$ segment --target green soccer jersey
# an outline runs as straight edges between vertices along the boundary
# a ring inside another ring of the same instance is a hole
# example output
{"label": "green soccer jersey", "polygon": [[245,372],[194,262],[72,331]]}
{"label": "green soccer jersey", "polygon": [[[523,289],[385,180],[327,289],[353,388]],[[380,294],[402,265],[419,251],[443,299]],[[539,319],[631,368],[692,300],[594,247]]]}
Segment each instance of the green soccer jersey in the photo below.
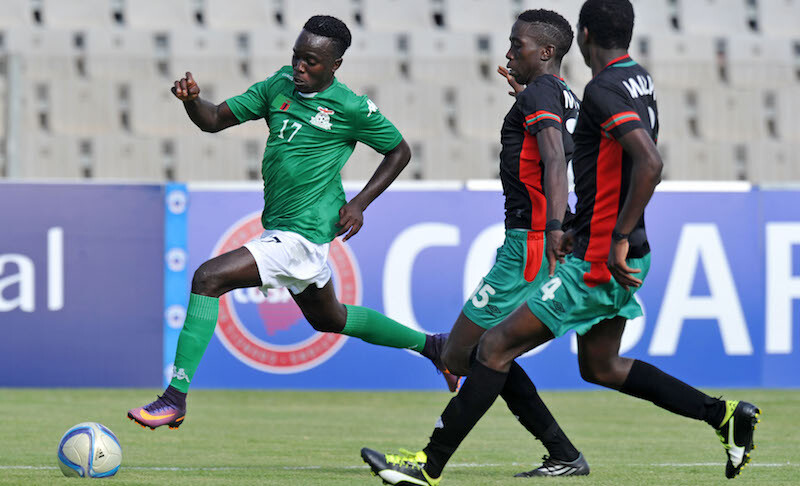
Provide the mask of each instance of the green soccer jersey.
{"label": "green soccer jersey", "polygon": [[320,92],[309,95],[297,92],[293,83],[291,66],[286,66],[264,81],[254,84],[244,94],[227,99],[227,104],[240,122],[265,118],[269,132],[262,163],[262,174],[264,181],[264,209],[262,215],[262,223],[265,229],[278,229],[296,232],[317,244],[330,243],[338,230],[339,210],[346,202],[340,174],[342,168],[352,153],[357,142],[362,142],[384,154],[395,148],[403,138],[392,123],[380,113],[374,103],[365,96],[357,96],[347,86],[335,79],[330,87]]}

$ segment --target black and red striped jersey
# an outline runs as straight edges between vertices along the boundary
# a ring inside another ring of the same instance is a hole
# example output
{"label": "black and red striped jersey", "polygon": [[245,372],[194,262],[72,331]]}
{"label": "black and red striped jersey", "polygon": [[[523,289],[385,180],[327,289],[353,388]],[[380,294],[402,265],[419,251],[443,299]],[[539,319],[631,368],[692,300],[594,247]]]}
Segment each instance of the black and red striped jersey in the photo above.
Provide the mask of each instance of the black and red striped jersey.
{"label": "black and red striped jersey", "polygon": [[505,225],[507,229],[518,228],[543,231],[546,223],[546,195],[544,189],[544,166],[538,147],[536,133],[547,127],[555,127],[562,132],[566,161],[571,158],[573,150],[572,133],[575,129],[580,102],[563,80],[553,75],[547,74],[538,77],[527,86],[525,90],[518,94],[516,101],[504,119],[501,133],[500,174],[505,200]]}
{"label": "black and red striped jersey", "polygon": [[[635,129],[645,129],[655,143],[658,133],[658,112],[652,78],[646,70],[626,55],[611,62],[587,84],[577,126],[574,134],[575,150],[573,161],[577,199],[574,227],[576,232],[574,255],[589,262],[606,263],[611,243],[611,235],[630,186],[632,163],[631,157],[623,150],[617,139]],[[628,258],[639,258],[649,253],[643,215],[629,238],[630,247]],[[598,265],[598,272],[604,274],[608,272],[604,265]],[[609,273],[600,277],[600,282],[611,277]]]}

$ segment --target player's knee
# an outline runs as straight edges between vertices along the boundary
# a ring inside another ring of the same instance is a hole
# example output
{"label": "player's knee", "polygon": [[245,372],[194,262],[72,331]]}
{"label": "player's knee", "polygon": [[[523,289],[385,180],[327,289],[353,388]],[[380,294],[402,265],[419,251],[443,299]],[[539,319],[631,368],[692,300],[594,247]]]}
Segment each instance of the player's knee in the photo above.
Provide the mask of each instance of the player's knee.
{"label": "player's knee", "polygon": [[196,294],[214,297],[218,297],[224,293],[222,289],[222,280],[218,274],[211,269],[206,262],[195,271],[192,281],[192,287],[191,291]]}
{"label": "player's knee", "polygon": [[478,348],[478,359],[485,365],[493,369],[506,369],[511,360],[506,356],[505,349],[505,342],[503,334],[496,329],[498,328],[493,328],[482,335]]}
{"label": "player's knee", "polygon": [[579,367],[581,378],[590,383],[607,387],[616,388],[619,381],[619,374],[613,362],[586,361],[581,363]]}
{"label": "player's knee", "polygon": [[457,348],[453,346],[445,345],[442,355],[442,362],[449,372],[461,376],[465,376],[469,374],[470,368],[470,352],[462,348]]}

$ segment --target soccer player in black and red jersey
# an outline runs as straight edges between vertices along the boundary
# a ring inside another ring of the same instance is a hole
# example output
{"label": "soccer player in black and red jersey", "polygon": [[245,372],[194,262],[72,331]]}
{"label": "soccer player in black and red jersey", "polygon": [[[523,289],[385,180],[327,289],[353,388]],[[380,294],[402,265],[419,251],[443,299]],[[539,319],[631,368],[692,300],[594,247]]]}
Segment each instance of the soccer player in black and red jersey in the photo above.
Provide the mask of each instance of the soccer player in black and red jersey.
{"label": "soccer player in black and red jersey", "polygon": [[[579,101],[559,75],[561,60],[571,46],[574,35],[568,21],[558,14],[547,10],[530,10],[520,14],[511,31],[507,70],[499,69],[518,93],[514,104],[504,120],[501,131],[500,175],[505,195],[505,238],[494,265],[465,304],[451,331],[443,352],[443,362],[451,372],[464,375],[469,374],[470,358],[482,334],[499,323],[527,299],[530,293],[546,282],[561,258],[558,245],[562,234],[562,220],[567,209],[567,161],[571,158],[574,146],[572,138],[578,115]],[[517,476],[587,475],[590,466],[569,440],[543,402],[526,373],[517,363],[512,363],[502,394],[509,408],[527,430],[543,443],[548,452],[543,464]],[[412,467],[406,472],[390,469],[387,465],[426,462],[422,455],[388,455],[364,448],[361,456],[381,478],[395,485],[399,481],[432,485],[445,463],[430,463],[431,471],[438,466],[432,477],[423,477],[426,472]],[[449,457],[458,445],[463,429],[459,419],[459,401],[454,401],[446,407],[423,454],[431,450],[431,457]],[[469,377],[464,384],[465,388],[481,388],[481,380]]]}
{"label": "soccer player in black and red jersey", "polygon": [[[644,224],[644,210],[660,180],[662,163],[655,144],[658,131],[658,114],[652,77],[627,54],[633,28],[634,12],[629,0],[587,0],[580,11],[577,42],[594,77],[586,87],[575,137],[573,162],[578,200],[573,231],[562,237],[562,250],[573,249],[551,278],[531,294],[527,302],[482,336],[469,380],[480,380],[482,387],[463,387],[454,399],[462,428],[461,440],[504,390],[514,358],[573,329],[578,333],[578,362],[583,379],[640,398],[674,413],[708,423],[717,433],[727,453],[726,477],[734,478],[749,461],[753,443],[753,433],[761,410],[751,403],[713,398],[645,362],[618,356],[620,341],[627,320],[642,315],[634,296],[649,271],[650,251]],[[424,481],[407,484],[434,485],[449,454],[427,449],[427,456],[409,459],[401,465],[408,471],[418,468]]]}

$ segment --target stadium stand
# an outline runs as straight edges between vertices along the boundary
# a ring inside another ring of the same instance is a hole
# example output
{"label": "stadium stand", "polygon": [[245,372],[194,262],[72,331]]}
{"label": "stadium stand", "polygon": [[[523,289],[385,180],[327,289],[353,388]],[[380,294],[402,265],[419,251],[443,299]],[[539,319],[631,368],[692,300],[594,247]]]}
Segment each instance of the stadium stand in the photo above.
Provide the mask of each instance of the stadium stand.
{"label": "stadium stand", "polygon": [[[185,71],[193,71],[205,98],[217,103],[246,89],[289,62],[296,34],[311,14],[324,13],[338,16],[350,24],[354,40],[338,76],[357,93],[368,94],[405,134],[416,153],[403,179],[463,179],[496,177],[499,125],[512,102],[505,83],[494,70],[505,63],[510,25],[517,14],[528,8],[552,8],[576,25],[581,0],[169,0],[0,0],[0,138],[19,160],[10,165],[4,151],[0,173],[12,178],[85,178],[149,180],[258,180],[267,127],[262,122],[248,123],[214,135],[199,133],[168,90]],[[659,139],[668,179],[744,179],[759,183],[798,180],[800,86],[800,0],[632,0],[637,16],[631,54],[653,74],[660,108],[661,131]],[[576,46],[565,57],[561,73],[579,97],[591,76]],[[381,157],[360,145],[343,172],[344,179],[368,179]]]}

